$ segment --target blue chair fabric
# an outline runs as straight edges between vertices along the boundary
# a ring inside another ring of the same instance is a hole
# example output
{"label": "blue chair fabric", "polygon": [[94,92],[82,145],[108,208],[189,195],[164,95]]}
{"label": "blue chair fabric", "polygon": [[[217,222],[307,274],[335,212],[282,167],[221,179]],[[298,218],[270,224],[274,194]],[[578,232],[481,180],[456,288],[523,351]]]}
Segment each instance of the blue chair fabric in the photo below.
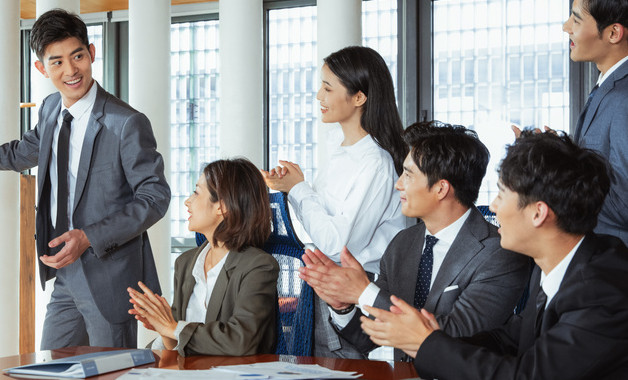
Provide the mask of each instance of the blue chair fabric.
{"label": "blue chair fabric", "polygon": [[272,215],[272,230],[271,235],[265,245],[264,250],[273,255],[279,264],[280,270],[277,287],[278,295],[278,313],[277,324],[278,334],[276,354],[304,356],[310,356],[312,352],[313,330],[314,323],[313,316],[313,290],[309,285],[298,277],[298,268],[304,266],[301,256],[304,254],[304,247],[294,231],[289,212],[286,193],[269,193]]}

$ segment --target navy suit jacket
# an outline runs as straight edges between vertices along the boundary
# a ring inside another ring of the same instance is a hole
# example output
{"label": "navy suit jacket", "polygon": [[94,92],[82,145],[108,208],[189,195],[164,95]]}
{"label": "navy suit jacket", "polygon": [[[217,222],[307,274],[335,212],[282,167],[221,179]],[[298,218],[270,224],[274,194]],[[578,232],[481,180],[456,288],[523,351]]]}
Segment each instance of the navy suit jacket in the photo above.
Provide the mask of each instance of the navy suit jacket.
{"label": "navy suit jacket", "polygon": [[[522,294],[529,275],[529,260],[522,256],[501,248],[497,228],[486,221],[477,209],[473,208],[447,253],[428,295],[424,308],[435,314],[440,325],[446,332],[455,336],[466,336],[502,325],[512,313],[518,300]],[[420,223],[401,231],[390,243],[380,262],[380,275],[376,282],[380,290],[373,306],[387,311],[391,307],[390,294],[395,295],[412,305],[413,303],[419,265],[424,243],[425,223]],[[362,314],[358,311],[340,334],[362,352],[366,353],[377,346],[362,332],[359,319]],[[403,353],[399,350],[395,350],[395,359],[400,360]]]}
{"label": "navy suit jacket", "polygon": [[628,82],[628,61],[617,68],[602,84],[593,97],[584,117],[582,124],[577,126],[574,138],[577,144],[582,147],[591,149],[599,153],[609,162],[613,172],[610,191],[606,198],[598,219],[598,224],[595,230],[596,233],[613,235],[618,237],[628,246]]}
{"label": "navy suit jacket", "polygon": [[[165,179],[163,158],[156,150],[156,142],[148,118],[94,83],[98,87],[96,97],[83,142],[77,175],[72,220],[74,228],[83,230],[92,245],[79,257],[91,292],[102,316],[111,323],[120,323],[130,319],[127,286],[135,286],[140,279],[153,291],[161,293],[152,252],[146,231],[166,213],[170,200],[170,189]],[[50,229],[49,204],[50,197],[48,175],[54,132],[61,107],[61,97],[58,92],[45,98],[39,110],[39,121],[36,127],[23,135],[22,140],[14,140],[0,146],[0,170],[20,171],[38,166],[38,203],[36,219],[37,245],[38,255],[48,254],[48,242],[55,237]],[[48,279],[55,277],[56,270],[38,261],[42,288]]]}
{"label": "navy suit jacket", "polygon": [[540,269],[536,266],[531,281],[531,297],[521,315],[513,316],[502,328],[478,334],[470,338],[455,339],[440,331],[436,331],[429,335],[419,350],[414,362],[418,373],[422,378],[495,380],[513,379],[628,379],[628,262],[628,249],[618,238],[606,235],[588,234],[575,254],[568,268],[558,291],[545,308],[538,336],[535,329],[536,315],[535,295],[539,292]]}

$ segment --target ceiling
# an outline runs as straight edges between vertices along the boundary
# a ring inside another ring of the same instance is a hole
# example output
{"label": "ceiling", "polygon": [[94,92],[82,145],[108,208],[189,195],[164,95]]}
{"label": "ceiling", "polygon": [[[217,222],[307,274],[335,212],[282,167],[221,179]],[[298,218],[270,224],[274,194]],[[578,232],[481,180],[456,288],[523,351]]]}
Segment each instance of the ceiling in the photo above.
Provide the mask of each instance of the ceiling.
{"label": "ceiling", "polygon": [[[119,10],[128,9],[128,0],[80,0],[80,14],[88,13],[101,12]],[[34,19],[36,12],[36,5],[35,7],[36,0],[20,0],[21,18],[24,19]],[[196,3],[202,3],[217,0],[171,0],[171,4],[174,5]]]}

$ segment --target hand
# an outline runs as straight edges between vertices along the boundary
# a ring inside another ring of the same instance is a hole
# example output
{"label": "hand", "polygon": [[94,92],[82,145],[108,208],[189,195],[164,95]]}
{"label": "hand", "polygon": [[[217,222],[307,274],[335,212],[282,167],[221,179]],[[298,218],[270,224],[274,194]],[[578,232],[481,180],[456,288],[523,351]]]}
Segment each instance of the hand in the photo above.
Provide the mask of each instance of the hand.
{"label": "hand", "polygon": [[280,160],[279,163],[284,166],[278,166],[268,172],[263,170],[261,171],[267,185],[267,186],[273,190],[279,191],[287,193],[297,184],[304,181],[304,176],[298,164],[287,161]]}
{"label": "hand", "polygon": [[340,256],[342,266],[339,266],[319,250],[312,251],[308,249],[302,257],[306,267],[299,268],[300,273],[299,277],[307,282],[317,293],[319,297],[336,309],[342,309],[347,307],[352,304],[357,304],[360,296],[370,282],[364,270],[360,264],[344,246]]}
{"label": "hand", "polygon": [[[157,332],[164,338],[176,339],[174,333],[177,323],[174,318],[169,304],[164,297],[155,294],[141,282],[137,282],[144,294],[130,287],[127,290],[131,298],[130,302],[133,304],[133,309],[129,310],[129,314],[135,315],[136,319],[144,324],[148,328]],[[167,339],[164,339],[165,344]]]}
{"label": "hand", "polygon": [[[520,137],[522,132],[522,130],[517,126],[513,124],[511,127],[516,139]],[[544,132],[548,132],[557,135],[556,131],[552,129],[547,126],[544,126]],[[543,133],[540,128],[535,128],[533,133]]]}
{"label": "hand", "polygon": [[40,256],[40,260],[47,266],[57,269],[62,268],[76,261],[87,249],[91,244],[82,229],[73,229],[50,241],[48,245],[53,248],[65,243],[65,245],[56,255],[52,256],[45,255]]}
{"label": "hand", "polygon": [[364,316],[361,317],[361,325],[364,332],[369,335],[372,341],[381,346],[391,346],[403,350],[405,353],[414,358],[417,352],[424,341],[433,331],[439,329],[438,323],[432,314],[424,310],[420,311],[395,296],[391,296],[392,305],[391,312],[365,305],[364,309],[376,319],[372,320]]}

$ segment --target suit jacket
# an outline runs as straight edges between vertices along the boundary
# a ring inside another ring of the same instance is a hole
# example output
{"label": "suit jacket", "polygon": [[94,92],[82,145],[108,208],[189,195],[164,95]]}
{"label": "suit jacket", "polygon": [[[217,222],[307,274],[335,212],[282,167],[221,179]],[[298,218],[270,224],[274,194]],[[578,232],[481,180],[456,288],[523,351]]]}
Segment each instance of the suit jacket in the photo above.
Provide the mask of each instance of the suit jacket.
{"label": "suit jacket", "polygon": [[598,152],[609,162],[613,172],[613,178],[611,178],[611,187],[598,218],[598,224],[595,230],[596,233],[613,235],[623,240],[624,244],[628,244],[628,152],[626,148],[628,144],[628,62],[625,62],[614,71],[602,84],[593,97],[584,117],[582,124],[576,127],[575,142],[582,147],[591,149]]}
{"label": "suit jacket", "polygon": [[[503,324],[513,312],[515,305],[522,294],[529,274],[529,260],[522,256],[502,249],[496,227],[487,222],[479,211],[474,206],[447,253],[428,295],[424,308],[435,314],[442,329],[453,336],[466,336]],[[375,283],[381,289],[373,306],[389,311],[391,304],[389,296],[393,294],[412,305],[414,301],[414,296],[420,259],[422,254],[425,234],[425,224],[421,222],[416,225],[401,231],[390,243],[380,262],[381,274]],[[339,333],[365,354],[377,346],[361,330],[359,318],[362,314],[357,311],[349,324]],[[395,350],[395,359],[400,359],[403,353],[399,350]]]}
{"label": "suit jacket", "polygon": [[[533,298],[521,314],[513,317],[501,328],[464,339],[454,339],[439,331],[430,334],[418,351],[415,366],[420,377],[446,379],[623,379],[628,378],[628,282],[625,277],[628,272],[628,249],[619,239],[605,235],[588,234],[575,254],[556,294],[546,307],[538,337],[535,330],[536,306]],[[531,295],[539,293],[540,269],[536,267],[531,280]]]}
{"label": "suit jacket", "polygon": [[[277,281],[279,269],[277,261],[269,254],[259,249],[250,247],[240,252],[231,251],[228,256],[222,269],[219,274],[208,305],[205,323],[188,323],[179,334],[178,349],[180,355],[217,355],[238,356],[273,353],[275,346],[276,330]],[[173,314],[176,321],[185,320],[188,303],[196,283],[192,273],[194,265],[201,251],[209,243],[205,242],[201,247],[186,252],[180,255],[175,262]]]}
{"label": "suit jacket", "polygon": [[[146,230],[166,214],[170,199],[170,189],[165,179],[163,158],[156,150],[156,143],[148,118],[107,92],[96,83],[97,94],[83,143],[77,176],[72,218],[74,228],[83,230],[92,245],[81,255],[80,260],[93,297],[102,315],[111,323],[119,323],[130,320],[127,287],[136,285],[140,279],[155,291],[160,292],[156,269]],[[21,139],[0,145],[0,169],[20,171],[38,166],[38,194],[36,224],[36,242],[38,255],[49,254],[48,242],[55,237],[50,229],[49,203],[50,197],[48,174],[54,132],[61,107],[61,95],[57,92],[44,99],[39,111],[39,122],[35,128],[25,133]],[[48,279],[55,277],[56,270],[38,261],[42,288]]]}

